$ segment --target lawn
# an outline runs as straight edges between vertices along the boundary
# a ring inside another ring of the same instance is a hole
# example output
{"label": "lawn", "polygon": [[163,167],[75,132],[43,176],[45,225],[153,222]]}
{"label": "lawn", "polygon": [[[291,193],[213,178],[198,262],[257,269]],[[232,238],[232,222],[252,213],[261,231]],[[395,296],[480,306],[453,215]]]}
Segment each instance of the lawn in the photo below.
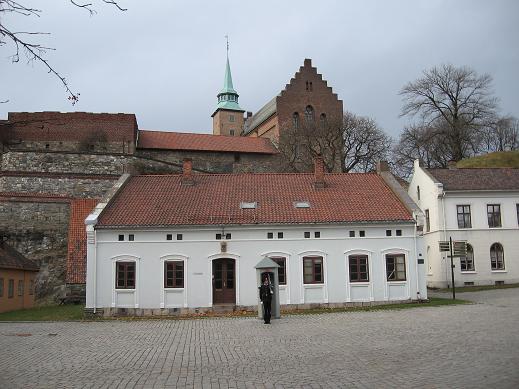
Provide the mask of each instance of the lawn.
{"label": "lawn", "polygon": [[[9,312],[0,313],[0,321],[72,321],[85,320],[84,309],[84,305],[53,305]],[[320,308],[300,310],[293,310],[283,311],[281,315],[318,314],[323,313],[346,312],[371,311],[385,310],[406,309],[421,307],[428,307],[470,303],[467,301],[458,299],[454,300],[447,298],[431,298],[429,302],[393,304],[342,308]],[[195,317],[161,316],[147,317],[117,317],[112,319],[121,320],[146,320],[153,319],[157,320],[166,319],[175,319],[206,318],[218,316],[256,316],[255,312],[246,312],[236,311],[236,312],[219,315],[212,314],[202,315],[198,315]],[[106,320],[111,320],[111,318],[103,318]]]}
{"label": "lawn", "polygon": [[510,151],[508,152],[495,152],[471,158],[465,159],[460,161],[455,165],[459,168],[489,168],[504,167],[519,168],[519,151]]}
{"label": "lawn", "polygon": [[[515,288],[519,288],[519,282],[514,284],[492,285],[467,286],[460,287],[456,287],[455,291],[457,292],[455,293],[472,292],[488,290],[501,289]],[[443,288],[445,289],[440,289],[436,290],[437,292],[448,293],[452,293],[452,289],[448,288]]]}
{"label": "lawn", "polygon": [[51,306],[45,306],[8,312],[0,313],[0,321],[69,321],[82,320],[84,317],[84,305],[53,305]]}

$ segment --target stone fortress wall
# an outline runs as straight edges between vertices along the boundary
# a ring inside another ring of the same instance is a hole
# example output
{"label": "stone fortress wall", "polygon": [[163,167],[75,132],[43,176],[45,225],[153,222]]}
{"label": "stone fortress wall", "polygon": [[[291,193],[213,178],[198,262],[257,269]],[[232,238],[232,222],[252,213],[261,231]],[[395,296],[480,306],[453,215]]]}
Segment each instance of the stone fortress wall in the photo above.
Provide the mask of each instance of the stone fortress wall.
{"label": "stone fortress wall", "polygon": [[158,173],[180,173],[184,158],[192,158],[193,170],[200,173],[218,173],[279,171],[282,167],[278,155],[233,152],[145,149],[137,149],[138,130],[135,116],[119,114],[52,113],[10,113],[7,121],[0,121],[0,233],[18,251],[40,264],[41,268],[36,281],[36,297],[41,302],[48,302],[65,293],[66,268],[70,206],[72,199],[85,198],[100,199],[123,173],[153,174]]}

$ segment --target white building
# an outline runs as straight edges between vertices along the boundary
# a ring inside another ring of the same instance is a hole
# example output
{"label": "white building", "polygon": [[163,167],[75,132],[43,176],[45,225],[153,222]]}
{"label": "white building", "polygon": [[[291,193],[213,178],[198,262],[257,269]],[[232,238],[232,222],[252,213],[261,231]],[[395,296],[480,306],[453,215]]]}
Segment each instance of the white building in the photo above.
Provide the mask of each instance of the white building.
{"label": "white building", "polygon": [[111,193],[86,220],[88,240],[87,271],[87,309],[102,309],[105,314],[115,313],[122,307],[135,314],[155,314],[190,309],[210,309],[219,304],[250,308],[258,305],[258,293],[255,266],[265,255],[279,263],[280,304],[300,306],[313,303],[335,305],[417,300],[427,298],[421,240],[413,213],[412,202],[400,198],[396,193],[398,186],[388,172],[363,174],[325,174],[322,163],[317,163],[315,174],[239,174],[191,175],[190,162],[184,164],[184,173],[179,175],[123,176]]}
{"label": "white building", "polygon": [[439,241],[456,240],[467,241],[468,252],[466,257],[454,258],[455,286],[509,283],[519,283],[519,169],[504,168],[426,169],[422,167],[415,161],[413,174],[408,191],[411,198],[420,206],[426,217],[424,233],[427,267],[427,284],[431,287],[445,287],[451,284],[450,261],[447,257],[448,253],[439,251]]}

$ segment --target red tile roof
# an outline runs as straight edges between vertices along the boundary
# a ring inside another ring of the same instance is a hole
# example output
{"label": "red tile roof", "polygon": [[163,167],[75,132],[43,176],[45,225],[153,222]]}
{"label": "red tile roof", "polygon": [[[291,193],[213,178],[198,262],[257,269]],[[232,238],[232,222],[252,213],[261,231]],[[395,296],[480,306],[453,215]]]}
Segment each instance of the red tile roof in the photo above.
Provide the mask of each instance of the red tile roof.
{"label": "red tile roof", "polygon": [[455,169],[427,169],[428,172],[436,179],[443,184],[444,190],[519,190],[519,169],[511,168],[457,168]]}
{"label": "red tile roof", "polygon": [[143,149],[156,149],[179,150],[202,151],[231,152],[251,153],[274,154],[279,153],[268,138],[245,137],[187,133],[152,131],[147,131],[139,130],[138,148]]}
{"label": "red tile roof", "polygon": [[98,200],[94,199],[74,199],[71,203],[68,236],[68,248],[67,263],[66,282],[73,284],[84,284],[86,281],[86,265],[87,239],[84,221],[97,204]]}
{"label": "red tile roof", "polygon": [[119,113],[115,114],[101,113],[73,112],[64,113],[58,112],[8,112],[8,122],[13,125],[8,130],[8,138],[13,140],[52,141],[82,141],[101,134],[106,137],[106,141],[110,142],[129,141],[134,144],[137,132],[137,122],[134,114],[127,114]]}
{"label": "red tile roof", "polygon": [[[242,224],[333,223],[399,221],[413,221],[412,216],[399,199],[386,184],[380,176],[374,173],[358,174],[351,173],[341,174],[325,174],[326,187],[322,189],[313,189],[314,175],[310,174],[235,174],[193,175],[195,186],[182,185],[182,175],[133,176],[100,215],[98,227],[197,225]],[[258,209],[240,209],[240,202],[258,202]],[[295,201],[309,201],[311,206],[305,209],[293,207]]]}

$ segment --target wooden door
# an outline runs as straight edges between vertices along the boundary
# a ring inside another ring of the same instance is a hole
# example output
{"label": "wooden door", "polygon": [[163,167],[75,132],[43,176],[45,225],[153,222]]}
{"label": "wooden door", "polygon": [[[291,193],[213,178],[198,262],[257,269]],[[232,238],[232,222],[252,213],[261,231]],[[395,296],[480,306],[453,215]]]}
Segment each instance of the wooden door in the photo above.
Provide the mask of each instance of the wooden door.
{"label": "wooden door", "polygon": [[213,260],[213,304],[234,304],[236,300],[235,295],[235,262],[233,259],[223,258]]}

